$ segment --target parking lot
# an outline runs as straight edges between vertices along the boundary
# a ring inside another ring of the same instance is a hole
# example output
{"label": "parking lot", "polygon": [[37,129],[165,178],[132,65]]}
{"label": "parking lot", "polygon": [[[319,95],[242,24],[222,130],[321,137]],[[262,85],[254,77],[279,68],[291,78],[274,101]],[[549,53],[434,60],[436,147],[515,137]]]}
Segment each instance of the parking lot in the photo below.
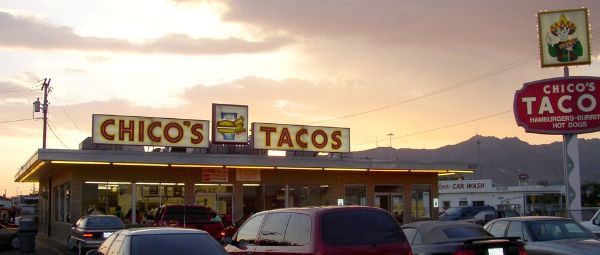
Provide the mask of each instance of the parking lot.
{"label": "parking lot", "polygon": [[42,255],[69,255],[76,254],[76,252],[72,252],[68,251],[65,244],[60,242],[57,240],[51,239],[41,235],[36,236],[36,243],[35,252],[28,252],[26,253],[19,250],[11,250],[4,247],[0,247],[0,255],[14,255],[21,254]]}

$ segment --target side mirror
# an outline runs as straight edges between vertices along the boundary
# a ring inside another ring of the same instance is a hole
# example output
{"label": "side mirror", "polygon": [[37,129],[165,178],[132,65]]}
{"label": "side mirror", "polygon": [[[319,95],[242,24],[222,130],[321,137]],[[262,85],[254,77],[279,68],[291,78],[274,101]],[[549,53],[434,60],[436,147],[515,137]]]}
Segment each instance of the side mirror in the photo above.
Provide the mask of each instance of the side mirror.
{"label": "side mirror", "polygon": [[595,225],[600,226],[600,218],[597,218],[593,219],[592,223]]}
{"label": "side mirror", "polygon": [[232,237],[230,236],[225,236],[222,240],[223,243],[226,244],[231,245],[233,241]]}
{"label": "side mirror", "polygon": [[250,244],[250,242],[246,240],[242,240],[244,239],[238,241],[240,242],[237,245],[237,247],[243,250],[246,250]]}
{"label": "side mirror", "polygon": [[86,252],[86,255],[100,255],[100,253],[96,250],[90,250]]}

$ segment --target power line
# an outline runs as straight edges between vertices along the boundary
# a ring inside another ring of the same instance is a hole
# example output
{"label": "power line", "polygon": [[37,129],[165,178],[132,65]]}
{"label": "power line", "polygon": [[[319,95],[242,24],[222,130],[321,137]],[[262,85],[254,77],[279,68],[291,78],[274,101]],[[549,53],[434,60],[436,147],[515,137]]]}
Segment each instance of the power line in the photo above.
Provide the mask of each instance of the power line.
{"label": "power line", "polygon": [[508,64],[503,65],[485,73],[472,77],[468,79],[451,85],[443,88],[439,90],[433,91],[423,95],[411,98],[401,101],[383,106],[360,112],[346,115],[326,120],[319,121],[313,122],[313,124],[320,123],[329,122],[333,121],[357,116],[393,107],[415,101],[421,99],[436,95],[454,89],[468,85],[475,82],[509,70],[524,64],[534,61],[537,54],[532,54],[523,58]]}
{"label": "power line", "polygon": [[69,149],[68,146],[65,145],[61,139],[57,136],[52,127],[52,122],[48,121],[48,126],[52,133],[59,142],[67,149]]}
{"label": "power line", "polygon": [[33,120],[38,120],[41,118],[30,118],[28,119],[22,119],[12,120],[4,121],[0,121],[0,124],[8,123],[19,122]]}
{"label": "power line", "polygon": [[[430,129],[407,134],[394,137],[393,139],[398,139],[422,134],[436,131],[440,130],[469,123],[481,120],[495,117],[511,112],[513,112],[513,110],[508,110],[504,111],[480,117],[468,120],[450,124],[443,126]],[[371,144],[378,142],[379,141],[372,141],[374,142],[369,142],[353,145],[352,146],[352,147],[364,145]]]}
{"label": "power line", "polygon": [[74,121],[71,117],[69,113],[68,113],[63,105],[59,102],[58,102],[57,98],[52,95],[53,99],[57,102],[60,107],[67,116],[73,125],[80,131],[81,131],[79,127]]}
{"label": "power line", "polygon": [[0,91],[0,93],[10,93],[23,92],[36,91],[38,90],[30,89],[13,89],[11,90],[6,90]]}
{"label": "power line", "polygon": [[[522,65],[530,62],[535,61],[535,57],[539,56],[539,53],[535,53],[518,60],[498,67],[487,72],[470,78],[465,80],[435,91],[419,96],[379,107],[364,111],[341,116],[325,120],[317,121],[311,123],[314,124],[329,122],[337,120],[349,118],[393,107],[404,104],[435,95],[454,89],[468,85],[475,82],[509,70]],[[590,34],[592,35],[597,32],[600,28],[595,28],[590,30]]]}

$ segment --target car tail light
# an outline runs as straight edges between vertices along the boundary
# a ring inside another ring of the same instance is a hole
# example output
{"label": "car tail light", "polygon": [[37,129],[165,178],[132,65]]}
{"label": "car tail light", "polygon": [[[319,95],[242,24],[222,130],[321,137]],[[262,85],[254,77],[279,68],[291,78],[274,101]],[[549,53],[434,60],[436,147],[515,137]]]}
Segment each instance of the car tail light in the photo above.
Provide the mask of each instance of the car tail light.
{"label": "car tail light", "polygon": [[475,255],[475,252],[471,250],[467,250],[463,248],[460,248],[454,252],[454,255]]}
{"label": "car tail light", "polygon": [[226,232],[225,231],[221,231],[220,234],[221,237],[225,237],[226,236]]}
{"label": "car tail light", "polygon": [[170,220],[166,222],[169,227],[175,227],[179,226],[179,222],[176,220]]}
{"label": "car tail light", "polygon": [[519,255],[527,255],[527,253],[524,247],[522,246],[520,246],[519,249]]}
{"label": "car tail light", "polygon": [[92,238],[93,237],[93,233],[84,233],[83,236],[85,238]]}

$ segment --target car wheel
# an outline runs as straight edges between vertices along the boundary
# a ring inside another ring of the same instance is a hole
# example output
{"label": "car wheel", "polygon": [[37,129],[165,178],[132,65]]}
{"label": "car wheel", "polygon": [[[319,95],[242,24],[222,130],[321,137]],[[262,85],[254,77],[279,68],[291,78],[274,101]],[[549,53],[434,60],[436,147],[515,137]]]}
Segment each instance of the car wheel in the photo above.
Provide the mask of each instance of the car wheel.
{"label": "car wheel", "polygon": [[70,236],[67,241],[67,247],[69,251],[74,251],[76,248],[76,243]]}
{"label": "car wheel", "polygon": [[20,247],[20,239],[16,235],[12,237],[11,238],[9,244],[10,248],[13,249],[19,249]]}

